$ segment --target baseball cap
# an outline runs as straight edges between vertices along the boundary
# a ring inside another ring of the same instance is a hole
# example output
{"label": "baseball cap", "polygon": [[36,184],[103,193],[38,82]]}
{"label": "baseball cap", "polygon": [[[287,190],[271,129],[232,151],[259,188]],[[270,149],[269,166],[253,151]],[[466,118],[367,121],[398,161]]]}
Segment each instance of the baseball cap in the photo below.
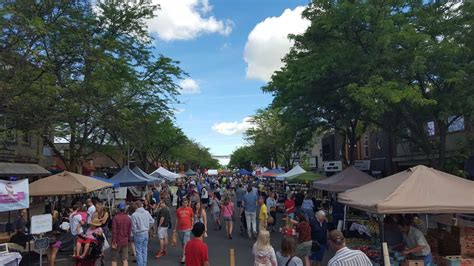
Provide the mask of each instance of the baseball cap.
{"label": "baseball cap", "polygon": [[126,207],[125,203],[121,202],[123,203],[119,203],[117,207],[119,210],[125,210],[126,208]]}

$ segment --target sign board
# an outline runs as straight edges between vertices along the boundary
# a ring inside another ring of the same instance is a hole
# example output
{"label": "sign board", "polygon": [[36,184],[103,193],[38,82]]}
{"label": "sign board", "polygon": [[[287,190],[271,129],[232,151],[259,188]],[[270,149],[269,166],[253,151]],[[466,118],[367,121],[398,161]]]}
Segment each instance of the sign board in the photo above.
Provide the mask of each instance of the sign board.
{"label": "sign board", "polygon": [[41,215],[36,215],[31,217],[31,234],[39,234],[48,232],[52,231],[52,215],[50,214],[43,214]]}
{"label": "sign board", "polygon": [[328,161],[323,163],[325,173],[326,172],[337,172],[342,171],[342,161]]}
{"label": "sign board", "polygon": [[354,167],[362,171],[366,171],[370,170],[370,160],[355,160],[354,163]]}
{"label": "sign board", "polygon": [[28,179],[18,181],[8,181],[0,180],[0,212],[3,212],[16,210],[29,208],[29,188]]}
{"label": "sign board", "polygon": [[6,244],[0,244],[0,254],[4,254],[9,252],[8,247],[9,246],[5,243]]}
{"label": "sign board", "polygon": [[34,243],[36,251],[37,250],[41,250],[48,249],[49,245],[49,239],[47,238],[38,238],[40,239],[36,239]]}

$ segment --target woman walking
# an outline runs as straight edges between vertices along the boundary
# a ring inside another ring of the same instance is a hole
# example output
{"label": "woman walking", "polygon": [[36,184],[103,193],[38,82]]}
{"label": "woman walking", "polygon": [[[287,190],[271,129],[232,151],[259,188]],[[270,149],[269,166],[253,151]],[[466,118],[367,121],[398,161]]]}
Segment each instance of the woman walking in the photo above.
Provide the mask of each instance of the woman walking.
{"label": "woman walking", "polygon": [[284,236],[282,239],[281,247],[281,251],[276,254],[278,265],[279,266],[303,266],[303,263],[301,259],[295,255],[296,243],[294,237],[288,236]]}
{"label": "woman walking", "polygon": [[194,224],[197,224],[195,223],[200,222],[204,224],[205,228],[204,237],[207,237],[207,214],[205,208],[201,202],[195,202],[193,207],[194,219]]}
{"label": "woman walking", "polygon": [[220,219],[221,203],[215,193],[213,193],[210,201],[211,209],[211,215],[213,219],[214,225],[214,230],[220,230],[221,228]]}
{"label": "woman walking", "polygon": [[234,206],[233,202],[230,201],[230,198],[227,194],[224,198],[224,200],[221,212],[225,222],[226,231],[228,239],[232,239],[233,224],[234,214]]}
{"label": "woman walking", "polygon": [[277,262],[275,253],[274,249],[271,245],[270,240],[270,232],[264,229],[259,232],[258,236],[257,241],[253,246],[253,253],[255,257],[254,266],[277,266]]}

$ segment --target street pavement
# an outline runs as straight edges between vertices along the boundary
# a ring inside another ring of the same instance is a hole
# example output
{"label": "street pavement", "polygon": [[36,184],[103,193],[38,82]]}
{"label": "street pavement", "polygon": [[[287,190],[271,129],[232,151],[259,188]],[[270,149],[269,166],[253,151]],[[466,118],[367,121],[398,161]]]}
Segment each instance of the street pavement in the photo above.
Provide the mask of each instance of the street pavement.
{"label": "street pavement", "polygon": [[[221,231],[214,231],[210,215],[208,215],[208,228],[209,226],[208,236],[204,241],[208,246],[210,262],[210,266],[231,266],[235,265],[240,266],[253,265],[254,259],[252,252],[252,247],[256,240],[249,239],[246,232],[240,236],[240,216],[234,221],[233,240],[227,240],[224,225]],[[156,260],[155,253],[159,250],[159,242],[157,237],[150,239],[148,247],[148,265],[180,265],[182,250],[178,242],[178,247],[169,246],[168,251],[168,255]],[[73,265],[71,260],[66,253],[60,253],[57,260],[57,266],[68,265]],[[280,232],[271,233],[271,238],[272,244],[276,251],[280,250],[281,236]],[[107,251],[104,258],[105,265],[110,265],[110,253]],[[129,255],[129,265],[137,265],[132,263],[133,257]],[[171,207],[172,217],[174,220],[175,207]],[[233,250],[234,256],[231,258],[231,250]],[[171,230],[169,230],[169,236],[171,240]],[[235,264],[230,264],[233,258]],[[279,214],[277,221],[281,220]]]}

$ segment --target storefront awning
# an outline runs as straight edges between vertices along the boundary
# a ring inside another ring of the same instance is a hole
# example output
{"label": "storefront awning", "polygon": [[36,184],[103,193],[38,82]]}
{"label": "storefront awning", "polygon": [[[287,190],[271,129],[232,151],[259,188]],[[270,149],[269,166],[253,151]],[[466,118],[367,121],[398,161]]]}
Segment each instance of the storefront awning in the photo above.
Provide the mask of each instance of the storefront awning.
{"label": "storefront awning", "polygon": [[0,177],[9,177],[13,176],[17,177],[36,176],[46,176],[51,175],[51,173],[42,167],[37,164],[17,163],[12,163],[0,162]]}

